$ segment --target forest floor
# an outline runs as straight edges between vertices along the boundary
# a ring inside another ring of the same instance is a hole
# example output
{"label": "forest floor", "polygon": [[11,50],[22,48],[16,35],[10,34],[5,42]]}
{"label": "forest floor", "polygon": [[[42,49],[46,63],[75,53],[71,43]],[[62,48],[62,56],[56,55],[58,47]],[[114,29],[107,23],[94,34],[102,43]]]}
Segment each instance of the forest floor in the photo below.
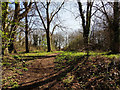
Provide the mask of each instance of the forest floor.
{"label": "forest floor", "polygon": [[44,53],[33,53],[23,54],[4,56],[3,69],[2,75],[3,89],[13,89],[22,90],[20,89],[29,90],[47,90],[45,89],[54,90],[71,90],[71,89],[75,90],[84,89],[88,90],[91,89],[105,89],[103,90],[109,89],[116,90],[116,89],[120,90],[120,61],[119,54],[117,55],[101,55],[104,53],[97,53],[97,54],[92,52],[89,56],[86,56],[86,54],[82,52],[58,52],[46,53],[42,52]]}

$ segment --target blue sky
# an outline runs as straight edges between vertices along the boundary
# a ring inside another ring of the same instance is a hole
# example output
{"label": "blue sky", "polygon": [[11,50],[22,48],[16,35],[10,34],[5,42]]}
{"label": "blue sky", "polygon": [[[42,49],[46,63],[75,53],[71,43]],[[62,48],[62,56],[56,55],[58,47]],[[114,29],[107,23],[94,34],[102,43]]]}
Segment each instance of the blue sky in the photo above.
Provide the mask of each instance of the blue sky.
{"label": "blue sky", "polygon": [[[70,1],[65,3],[63,8],[60,10],[59,15],[62,22],[62,25],[68,28],[69,29],[64,30],[68,33],[70,33],[76,31],[76,30],[81,29],[82,32],[81,19],[81,18],[74,19],[79,15],[79,10],[76,2],[74,1],[75,2],[71,1]],[[56,31],[57,33],[57,30]]]}
{"label": "blue sky", "polygon": [[[64,21],[65,26],[68,26],[70,28],[74,30],[77,30],[81,28],[81,25],[80,25],[80,18],[77,19],[75,19],[79,15],[79,10],[78,9],[77,3],[74,2],[67,2],[65,3],[65,8],[67,8],[65,10],[61,11],[60,15],[62,17],[63,20],[66,20]],[[66,10],[67,9],[67,10]]]}

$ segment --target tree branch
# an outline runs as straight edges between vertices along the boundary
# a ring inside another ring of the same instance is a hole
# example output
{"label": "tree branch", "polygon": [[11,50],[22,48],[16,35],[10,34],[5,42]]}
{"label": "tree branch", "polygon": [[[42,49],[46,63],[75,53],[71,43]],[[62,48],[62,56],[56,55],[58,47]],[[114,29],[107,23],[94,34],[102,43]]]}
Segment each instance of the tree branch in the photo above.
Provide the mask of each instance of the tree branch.
{"label": "tree branch", "polygon": [[111,23],[111,22],[107,13],[105,9],[105,6],[102,0],[101,1],[101,2],[103,6],[104,13],[109,23]]}
{"label": "tree branch", "polygon": [[61,5],[52,16],[51,15],[50,22],[51,22],[54,17],[60,10],[64,4],[64,1]]}
{"label": "tree branch", "polygon": [[32,3],[31,1],[29,5],[28,5],[26,10],[17,17],[19,17],[19,21],[20,20],[25,17],[30,10],[32,5]]}
{"label": "tree branch", "polygon": [[85,26],[86,26],[85,22],[85,18],[82,10],[82,5],[80,1],[81,0],[77,0],[79,6],[80,16],[81,16],[83,29],[86,30]]}
{"label": "tree branch", "polygon": [[46,9],[46,8],[43,2],[41,2],[41,3],[45,9]]}
{"label": "tree branch", "polygon": [[43,26],[45,29],[46,31],[47,29],[45,25],[44,21],[41,14],[38,9],[36,2],[35,1],[35,5],[40,18],[42,22]]}

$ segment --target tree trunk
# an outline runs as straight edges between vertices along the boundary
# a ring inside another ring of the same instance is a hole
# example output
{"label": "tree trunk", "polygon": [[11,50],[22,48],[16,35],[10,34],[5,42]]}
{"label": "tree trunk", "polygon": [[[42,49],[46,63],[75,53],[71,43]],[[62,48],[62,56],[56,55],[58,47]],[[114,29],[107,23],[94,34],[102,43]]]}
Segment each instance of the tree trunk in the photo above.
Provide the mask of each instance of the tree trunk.
{"label": "tree trunk", "polygon": [[2,47],[2,55],[4,55],[4,50],[6,49]]}
{"label": "tree trunk", "polygon": [[87,1],[87,8],[86,17],[86,21],[85,18],[82,7],[82,5],[80,1],[81,0],[78,0],[79,10],[82,21],[83,32],[84,44],[85,50],[87,51],[87,55],[89,51],[88,48],[88,41],[90,29],[91,20],[91,16],[92,10],[93,2],[91,2]]}
{"label": "tree trunk", "polygon": [[51,51],[53,50],[53,41],[52,43],[53,39],[51,34],[50,36],[50,39]]}
{"label": "tree trunk", "polygon": [[[14,49],[15,54],[16,52],[16,50],[14,46],[14,40],[15,32],[17,28],[19,21],[26,16],[30,9],[32,5],[32,2],[30,2],[29,6],[28,4],[28,9],[22,13],[20,15],[20,2],[16,2],[18,3],[15,3],[15,12],[13,20],[13,24],[12,24],[10,33],[12,37],[11,38],[10,42],[9,46],[10,44],[9,48],[10,52],[9,50],[10,54]],[[14,33],[13,34],[13,32],[14,32]]]}
{"label": "tree trunk", "polygon": [[114,53],[119,53],[119,7],[118,3],[120,2],[114,2],[114,9],[113,7],[114,11],[114,15],[113,26],[113,44],[112,42],[113,46],[112,51]]}
{"label": "tree trunk", "polygon": [[[14,38],[10,40],[9,47],[8,46],[9,53],[12,53],[13,50],[15,54],[16,52],[17,54],[16,46],[14,45],[15,39]],[[14,36],[13,35],[13,37],[14,37]]]}
{"label": "tree trunk", "polygon": [[11,27],[10,37],[11,35],[10,40],[10,42],[8,47],[9,53],[12,53],[13,49],[15,54],[16,53],[17,53],[16,49],[14,45],[15,39],[15,32],[11,32],[14,31],[15,31],[17,27],[14,23]]}
{"label": "tree trunk", "polygon": [[14,49],[13,40],[10,40],[9,47],[8,46],[9,53],[13,53],[12,52]]}
{"label": "tree trunk", "polygon": [[16,51],[14,46],[14,42],[15,30],[17,29],[17,25],[19,20],[18,17],[20,9],[20,2],[16,2],[18,3],[15,3],[15,12],[12,25],[11,24],[11,28],[10,35],[11,35],[10,39],[9,48],[8,46],[9,53],[13,53],[12,52],[14,49],[16,53]]}
{"label": "tree trunk", "polygon": [[48,52],[50,52],[51,51],[50,42],[49,32],[47,30],[47,40]]}
{"label": "tree trunk", "polygon": [[84,39],[84,44],[85,50],[88,50],[88,46],[87,48],[88,44],[88,35],[85,34],[83,35]]}
{"label": "tree trunk", "polygon": [[26,53],[29,53],[28,40],[28,21],[27,16],[26,14],[25,21],[26,22],[25,29],[25,37],[26,49]]}
{"label": "tree trunk", "polygon": [[50,27],[49,14],[49,9],[48,11],[49,7],[49,3],[47,1],[47,7],[46,11],[47,17],[47,28],[46,32],[47,36],[46,34],[47,40],[47,42],[48,52],[52,51],[51,50],[50,38],[49,31]]}
{"label": "tree trunk", "polygon": [[[6,21],[8,13],[8,2],[2,2],[2,12],[3,10],[2,17],[2,33],[3,31],[5,36],[7,31],[8,33],[8,31],[6,27]],[[4,42],[6,41],[5,38],[2,38],[2,55],[4,55],[4,51],[6,47],[6,44]]]}
{"label": "tree trunk", "polygon": [[113,28],[111,24],[107,27],[109,28],[109,50],[111,50],[112,52],[113,48],[113,32],[112,28]]}

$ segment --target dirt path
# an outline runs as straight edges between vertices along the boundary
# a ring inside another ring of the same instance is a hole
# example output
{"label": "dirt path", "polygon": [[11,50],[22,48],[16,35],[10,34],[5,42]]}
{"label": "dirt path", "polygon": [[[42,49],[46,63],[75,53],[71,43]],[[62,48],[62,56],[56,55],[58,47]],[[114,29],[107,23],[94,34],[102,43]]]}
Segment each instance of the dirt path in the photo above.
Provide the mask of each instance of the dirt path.
{"label": "dirt path", "polygon": [[69,65],[62,69],[58,71],[55,70],[55,65],[54,60],[56,55],[59,55],[57,54],[53,55],[51,57],[51,54],[49,59],[49,57],[42,59],[38,59],[34,61],[36,62],[31,61],[29,62],[34,62],[30,65],[32,66],[29,66],[29,71],[25,72],[22,78],[20,78],[21,82],[19,83],[20,87],[16,89],[19,90],[23,90],[21,89],[28,90],[64,90],[65,88],[61,80],[61,78],[66,76],[67,74],[67,73],[71,72],[74,68],[77,68],[77,63],[74,63],[73,61],[73,65]]}
{"label": "dirt path", "polygon": [[[19,84],[22,86],[25,86],[31,84],[32,84],[38,81],[43,80],[46,78],[49,78],[50,75],[54,74],[55,71],[54,70],[55,66],[54,68],[54,64],[55,56],[59,54],[58,53],[52,54],[43,58],[34,60],[35,61],[32,60],[27,62],[30,63],[31,63],[28,67],[28,71],[27,72],[23,72],[23,75],[22,75],[18,77],[20,81],[19,80]],[[41,88],[45,88],[47,86],[41,86]]]}
{"label": "dirt path", "polygon": [[[39,59],[37,59],[26,61],[27,64],[28,62],[28,67],[27,65],[28,71],[21,70],[22,74],[17,74],[15,73],[16,74],[15,79],[18,79],[18,81],[17,81],[19,85],[20,86],[16,89],[15,90],[23,90],[21,89],[26,90],[63,90],[65,89],[64,85],[61,80],[61,78],[65,77],[67,74],[67,73],[71,72],[74,68],[77,68],[78,64],[79,63],[73,62],[69,65],[67,65],[67,66],[63,68],[58,71],[59,70],[55,70],[56,66],[55,68],[56,63],[54,63],[55,57],[60,53],[55,53],[53,54],[52,54],[48,56],[39,57]],[[8,71],[6,71],[8,74],[12,76],[14,73],[8,73]],[[8,90],[11,88],[6,89]],[[14,90],[13,88],[11,89]],[[83,58],[82,56],[81,58]],[[6,77],[8,77],[7,75]]]}
{"label": "dirt path", "polygon": [[[55,53],[47,56],[41,57],[39,58],[41,59],[38,59],[26,61],[26,63],[30,64],[27,66],[28,70],[29,71],[21,71],[22,73],[22,75],[16,74],[16,78],[14,79],[18,79],[18,85],[19,83],[20,87],[22,87],[26,86],[31,85],[37,82],[43,81],[49,78],[50,76],[55,75],[56,71],[55,73],[55,66],[54,62],[56,55],[60,54],[59,53]],[[46,88],[47,88],[50,83],[46,85],[45,83],[45,85],[43,84],[38,87],[37,87],[33,90],[40,90]],[[6,77],[11,76],[15,75],[13,74],[15,73],[11,73],[9,69],[5,71],[3,71],[3,74],[7,75],[6,76]],[[28,89],[30,90],[30,88]]]}

